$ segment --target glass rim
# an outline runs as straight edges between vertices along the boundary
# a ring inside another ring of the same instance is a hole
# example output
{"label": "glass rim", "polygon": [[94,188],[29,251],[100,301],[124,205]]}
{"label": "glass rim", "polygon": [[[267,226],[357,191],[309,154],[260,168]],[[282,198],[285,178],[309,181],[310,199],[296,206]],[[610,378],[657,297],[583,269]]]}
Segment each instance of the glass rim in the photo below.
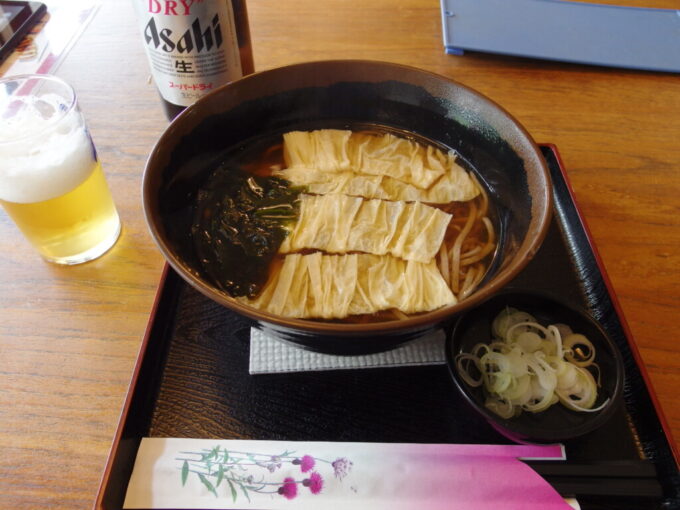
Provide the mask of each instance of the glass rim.
{"label": "glass rim", "polygon": [[[68,91],[69,95],[65,102],[69,106],[64,110],[60,111],[60,115],[50,119],[40,128],[28,134],[7,140],[0,138],[0,146],[5,146],[24,141],[40,136],[60,123],[69,116],[69,114],[77,107],[77,97],[74,88],[67,82],[56,76],[48,74],[21,74],[12,76],[0,77],[0,87],[8,83],[15,82],[21,83],[17,88],[19,89],[32,80],[43,82],[51,82],[56,83],[62,86]],[[0,123],[5,119],[1,117],[2,112],[0,110]],[[17,97],[13,92],[8,98]],[[29,89],[25,95],[31,94]]]}

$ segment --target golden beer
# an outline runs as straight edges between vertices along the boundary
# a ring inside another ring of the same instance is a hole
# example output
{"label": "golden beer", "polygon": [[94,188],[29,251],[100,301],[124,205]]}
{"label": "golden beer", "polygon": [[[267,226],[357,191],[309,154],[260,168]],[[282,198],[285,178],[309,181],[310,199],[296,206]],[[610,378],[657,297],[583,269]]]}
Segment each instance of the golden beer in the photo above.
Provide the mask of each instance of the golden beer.
{"label": "golden beer", "polygon": [[85,181],[72,190],[60,196],[48,200],[32,203],[17,203],[0,200],[0,203],[26,237],[36,248],[45,259],[56,262],[71,263],[88,260],[96,257],[108,249],[118,237],[120,230],[120,221],[112,199],[100,163],[95,163],[93,170]]}
{"label": "golden beer", "polygon": [[120,233],[120,221],[95,150],[75,100],[75,95],[70,87],[54,77],[25,76],[0,80],[0,115],[0,144],[0,203],[26,237],[46,260],[62,264],[75,264],[94,259],[108,250],[116,241]]}

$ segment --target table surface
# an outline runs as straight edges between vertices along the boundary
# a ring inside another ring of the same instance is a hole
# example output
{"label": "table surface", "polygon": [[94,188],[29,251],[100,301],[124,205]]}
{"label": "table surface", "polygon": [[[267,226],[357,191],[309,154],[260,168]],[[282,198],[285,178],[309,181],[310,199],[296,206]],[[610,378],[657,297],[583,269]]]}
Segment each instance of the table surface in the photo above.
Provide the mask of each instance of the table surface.
{"label": "table surface", "polygon": [[[0,213],[0,234],[4,244],[0,260],[0,470],[0,508],[91,509],[149,317],[164,262],[150,236],[143,217],[140,190],[143,167],[151,148],[167,124],[151,81],[141,37],[130,2],[107,0],[56,73],[73,84],[77,91],[124,224],[122,238],[103,258],[81,266],[61,267],[45,263],[30,248],[5,214]],[[677,75],[602,68],[471,53],[461,56],[445,55],[437,0],[325,0],[260,0],[248,2],[256,70],[305,61],[352,58],[389,61],[414,66],[455,79],[500,103],[527,128],[536,141],[557,144],[581,209],[595,241],[676,443],[680,436],[680,345],[676,339],[680,292],[680,80]],[[605,1],[609,3],[678,9],[678,0]]]}

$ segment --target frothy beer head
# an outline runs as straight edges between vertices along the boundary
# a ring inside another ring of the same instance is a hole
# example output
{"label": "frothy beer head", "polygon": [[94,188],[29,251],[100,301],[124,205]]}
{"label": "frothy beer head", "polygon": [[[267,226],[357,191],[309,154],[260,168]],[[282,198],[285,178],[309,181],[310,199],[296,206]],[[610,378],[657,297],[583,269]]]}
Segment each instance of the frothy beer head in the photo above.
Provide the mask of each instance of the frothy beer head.
{"label": "frothy beer head", "polygon": [[81,114],[76,105],[75,96],[71,90],[71,97],[46,90],[42,93],[32,88],[30,80],[13,90],[0,89],[0,199],[8,202],[29,203],[45,201],[62,195],[75,188],[87,178],[92,171],[96,160],[93,147]]}

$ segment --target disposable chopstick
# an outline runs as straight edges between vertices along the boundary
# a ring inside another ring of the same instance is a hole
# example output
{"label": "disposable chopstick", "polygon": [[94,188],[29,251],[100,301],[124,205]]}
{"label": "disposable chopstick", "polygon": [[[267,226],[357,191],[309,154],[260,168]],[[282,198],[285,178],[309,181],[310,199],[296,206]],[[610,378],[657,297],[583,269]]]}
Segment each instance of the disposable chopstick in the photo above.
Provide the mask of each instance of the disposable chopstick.
{"label": "disposable chopstick", "polygon": [[662,486],[658,480],[655,466],[647,461],[621,461],[563,462],[542,461],[527,463],[542,476],[563,496],[609,496],[652,498],[661,498],[663,494]]}
{"label": "disposable chopstick", "polygon": [[571,496],[575,497],[590,496],[625,497],[650,498],[660,498],[664,495],[660,484],[657,480],[648,478],[641,479],[607,478],[580,478],[576,477],[560,478],[556,478],[546,477],[546,479],[554,488],[559,494],[566,497]]}
{"label": "disposable chopstick", "polygon": [[527,463],[542,476],[566,476],[589,477],[628,478],[657,478],[656,468],[652,462],[641,460],[622,460],[620,461],[583,461],[579,462],[559,461],[533,461]]}

